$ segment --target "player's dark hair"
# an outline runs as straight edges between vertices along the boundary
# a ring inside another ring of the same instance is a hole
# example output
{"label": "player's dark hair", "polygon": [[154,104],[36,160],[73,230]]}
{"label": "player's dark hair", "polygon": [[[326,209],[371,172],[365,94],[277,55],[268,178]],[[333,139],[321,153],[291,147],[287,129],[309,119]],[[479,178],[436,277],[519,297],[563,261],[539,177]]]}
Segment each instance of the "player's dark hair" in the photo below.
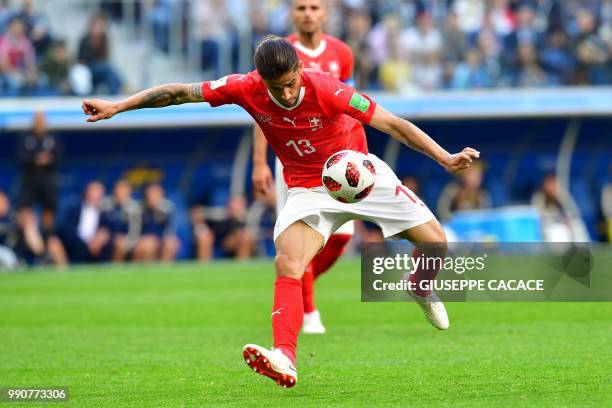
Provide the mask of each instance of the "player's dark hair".
{"label": "player's dark hair", "polygon": [[296,51],[289,41],[277,36],[269,35],[260,42],[255,51],[254,58],[254,64],[260,76],[265,79],[272,80],[279,78],[288,72],[295,70],[297,68],[299,61]]}

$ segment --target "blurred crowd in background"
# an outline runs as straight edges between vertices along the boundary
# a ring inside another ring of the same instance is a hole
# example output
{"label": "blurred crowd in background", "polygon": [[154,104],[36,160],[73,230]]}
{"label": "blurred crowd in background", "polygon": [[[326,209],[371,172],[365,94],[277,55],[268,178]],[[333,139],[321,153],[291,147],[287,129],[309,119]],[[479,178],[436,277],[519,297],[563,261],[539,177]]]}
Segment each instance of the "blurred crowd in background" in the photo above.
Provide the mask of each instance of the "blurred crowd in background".
{"label": "blurred crowd in background", "polygon": [[62,27],[52,27],[47,17],[37,8],[32,0],[21,0],[18,7],[11,7],[9,0],[0,0],[0,88],[2,96],[44,96],[101,93],[116,94],[120,92],[122,84],[119,74],[110,61],[109,41],[107,34],[107,20],[105,14],[96,14],[91,17],[87,31],[81,36],[77,52],[71,52],[61,34]]}
{"label": "blurred crowd in background", "polygon": [[[501,87],[544,87],[566,85],[604,85],[612,82],[612,0],[407,0],[401,1],[327,0],[329,14],[326,31],[350,44],[355,57],[354,77],[358,88],[406,92],[421,90],[488,88]],[[69,48],[62,35],[62,27],[54,27],[32,0],[0,0],[0,82],[3,95],[26,95],[118,93],[125,89],[122,79],[123,61],[112,61],[109,24],[122,25],[128,16],[149,35],[152,43],[161,53],[197,56],[197,65],[206,80],[229,73],[251,69],[250,54],[256,43],[267,34],[287,35],[291,32],[290,1],[270,0],[161,0],[101,1],[90,15],[90,21],[74,50]]]}
{"label": "blurred crowd in background", "polygon": [[[0,266],[16,266],[20,264],[54,264],[60,266],[75,263],[108,261],[123,262],[132,260],[142,262],[174,260],[182,244],[191,246],[186,252],[190,257],[204,262],[218,257],[245,259],[268,254],[260,243],[271,242],[276,214],[274,192],[270,191],[268,196],[258,196],[251,202],[243,195],[231,195],[221,216],[209,217],[208,199],[194,200],[190,203],[187,239],[181,240],[177,233],[175,219],[177,215],[174,203],[166,196],[163,186],[157,181],[164,176],[156,172],[136,169],[126,172],[107,192],[102,181],[92,180],[87,183],[79,199],[58,204],[57,173],[63,150],[61,140],[48,132],[44,113],[39,112],[34,115],[32,131],[22,135],[17,143],[16,162],[20,169],[19,190],[12,203],[7,192],[0,191]],[[559,182],[554,173],[545,175],[531,197],[531,204],[541,215],[541,235],[545,242],[588,242],[590,238],[577,206],[570,193]],[[450,220],[456,211],[492,208],[491,194],[483,185],[485,165],[478,163],[469,169],[460,173],[444,187],[436,203],[427,203],[443,223]],[[607,182],[600,197],[601,218],[600,233],[612,241],[612,182]],[[374,224],[357,221],[352,247],[358,250],[363,242],[378,242],[384,240],[380,231]],[[414,176],[403,176],[402,183],[420,196],[420,180]],[[453,242],[453,230],[447,230],[448,239]]]}
{"label": "blurred crowd in background", "polygon": [[[354,80],[358,88],[405,93],[440,90],[587,85],[604,85],[612,83],[612,0],[326,0],[329,16],[326,31],[348,43],[354,52]],[[192,63],[198,80],[217,78],[228,73],[251,70],[252,49],[267,34],[287,35],[292,31],[289,0],[151,0],[57,1],[52,4],[74,5],[87,21],[79,30],[55,25],[48,14],[51,4],[29,0],[0,0],[0,96],[41,96],[118,94],[135,91],[147,81],[128,81],[135,58],[114,58],[113,50],[143,39],[164,59],[178,59],[180,67]],[[59,203],[56,190],[58,166],[62,163],[62,141],[47,131],[45,114],[37,113],[31,131],[20,136],[15,156],[20,175],[18,192],[0,192],[0,264],[66,264],[73,262],[173,260],[186,245],[190,257],[203,261],[219,257],[247,258],[269,254],[260,242],[271,242],[275,217],[275,196],[252,198],[236,194],[228,198],[221,216],[214,215],[204,199],[188,203],[188,239],[176,229],[176,206],[160,183],[161,177],[139,177],[126,173],[111,186],[92,179],[85,187],[79,200]],[[581,241],[590,239],[573,198],[552,172],[541,179],[539,187],[532,192],[531,203],[541,214],[543,240]],[[448,220],[455,211],[491,208],[491,194],[483,184],[486,164],[462,173],[444,187],[437,202],[426,202],[442,221]],[[612,182],[597,191],[597,238],[612,240]],[[369,223],[357,222],[353,248],[358,248],[361,243],[382,240],[379,229]],[[403,183],[418,195],[421,179],[404,174]],[[185,81],[172,68],[169,72],[172,81]],[[131,30],[116,30],[129,25]]]}

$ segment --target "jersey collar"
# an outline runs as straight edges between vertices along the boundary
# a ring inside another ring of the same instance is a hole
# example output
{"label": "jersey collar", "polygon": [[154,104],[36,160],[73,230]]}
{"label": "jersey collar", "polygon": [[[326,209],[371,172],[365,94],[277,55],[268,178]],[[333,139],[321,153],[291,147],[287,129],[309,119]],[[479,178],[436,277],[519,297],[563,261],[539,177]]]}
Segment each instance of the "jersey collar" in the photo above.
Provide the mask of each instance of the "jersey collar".
{"label": "jersey collar", "polygon": [[282,104],[278,101],[275,98],[267,88],[267,92],[272,101],[273,102],[278,106],[283,109],[290,111],[298,107],[301,103],[305,95],[305,88],[303,85],[300,89],[300,93],[299,94],[297,103],[293,106],[291,107],[287,107]]}
{"label": "jersey collar", "polygon": [[297,50],[311,58],[316,58],[320,56],[325,50],[326,48],[326,44],[327,44],[325,39],[322,39],[319,45],[315,50],[304,47],[297,39],[293,44],[294,46]]}

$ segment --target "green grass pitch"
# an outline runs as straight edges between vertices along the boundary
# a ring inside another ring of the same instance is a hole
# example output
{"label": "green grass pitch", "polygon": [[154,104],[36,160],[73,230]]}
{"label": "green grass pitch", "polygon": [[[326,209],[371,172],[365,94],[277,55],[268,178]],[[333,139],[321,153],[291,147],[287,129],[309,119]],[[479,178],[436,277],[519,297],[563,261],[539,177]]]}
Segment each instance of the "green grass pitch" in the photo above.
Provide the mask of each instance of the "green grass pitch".
{"label": "green grass pitch", "polygon": [[408,303],[360,303],[359,262],[345,259],[317,282],[317,302],[329,333],[323,336],[301,336],[298,351],[299,383],[292,389],[282,389],[266,378],[248,371],[241,354],[243,344],[250,342],[271,346],[272,266],[270,262],[196,264],[77,267],[65,272],[47,271],[0,274],[0,386],[68,386],[70,391],[69,403],[42,406],[174,407],[191,406],[393,406],[551,406],[612,406],[612,303],[447,303],[452,328],[447,332],[438,332],[425,321],[416,305]]}

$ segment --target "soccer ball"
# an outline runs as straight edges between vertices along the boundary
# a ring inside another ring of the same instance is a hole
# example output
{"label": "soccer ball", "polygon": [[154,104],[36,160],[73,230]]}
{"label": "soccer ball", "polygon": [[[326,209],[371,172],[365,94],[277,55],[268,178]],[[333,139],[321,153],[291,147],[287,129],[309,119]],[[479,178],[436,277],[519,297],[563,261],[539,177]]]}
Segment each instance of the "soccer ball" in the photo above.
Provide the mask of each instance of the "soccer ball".
{"label": "soccer ball", "polygon": [[330,196],[336,200],[345,203],[355,203],[361,201],[370,194],[374,186],[376,175],[375,167],[365,154],[355,151],[345,150],[333,154],[326,162],[323,168],[322,175],[322,182]]}

